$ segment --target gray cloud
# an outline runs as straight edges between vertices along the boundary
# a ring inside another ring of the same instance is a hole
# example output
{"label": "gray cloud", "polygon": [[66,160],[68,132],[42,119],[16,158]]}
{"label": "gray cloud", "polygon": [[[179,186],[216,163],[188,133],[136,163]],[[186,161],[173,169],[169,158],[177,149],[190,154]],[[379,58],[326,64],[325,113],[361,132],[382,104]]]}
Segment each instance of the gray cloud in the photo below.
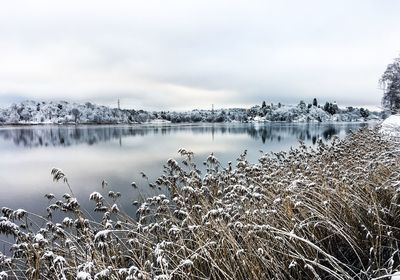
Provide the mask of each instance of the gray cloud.
{"label": "gray cloud", "polygon": [[385,67],[400,51],[400,38],[397,33],[400,20],[397,14],[400,2],[392,0],[378,1],[334,1],[330,2],[313,0],[299,1],[204,1],[162,0],[138,1],[76,1],[58,2],[44,0],[30,3],[15,1],[3,5],[0,14],[0,104],[20,101],[21,96],[33,99],[62,99],[81,101],[88,100],[113,106],[119,97],[125,106],[149,109],[188,109],[197,107],[208,108],[213,104],[220,107],[249,105],[263,101],[295,103],[302,99],[309,100],[316,97],[322,101],[334,100],[343,105],[362,105],[379,106],[382,91],[378,90],[378,80]]}

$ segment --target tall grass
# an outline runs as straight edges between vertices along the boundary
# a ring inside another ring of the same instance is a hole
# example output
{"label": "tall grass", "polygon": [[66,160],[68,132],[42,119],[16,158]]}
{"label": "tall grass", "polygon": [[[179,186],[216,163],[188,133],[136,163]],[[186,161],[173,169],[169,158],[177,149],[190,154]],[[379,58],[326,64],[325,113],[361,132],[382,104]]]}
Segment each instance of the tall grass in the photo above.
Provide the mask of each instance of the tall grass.
{"label": "tall grass", "polygon": [[[315,149],[302,145],[290,151],[263,155],[257,164],[248,163],[244,152],[234,164],[223,167],[212,154],[206,159],[207,172],[202,177],[193,162],[193,153],[183,149],[178,151],[183,158],[181,165],[174,159],[168,160],[163,174],[154,184],[167,189],[169,194],[149,197],[139,205],[135,218],[119,211],[118,204],[119,193],[110,191],[107,198],[96,192],[89,195],[97,211],[104,213],[101,221],[93,220],[82,210],[69,185],[70,192],[59,201],[49,194],[48,217],[41,217],[43,228],[34,224],[38,217],[23,210],[2,209],[3,215],[0,219],[0,233],[15,236],[15,243],[12,247],[12,258],[0,254],[1,279],[11,278],[30,279],[374,279],[390,279],[389,275],[400,269],[399,249],[400,233],[400,153],[399,144],[380,135],[376,129],[363,129],[342,140],[334,139],[330,145],[320,141]],[[57,223],[51,218],[54,211],[64,211],[67,217]],[[64,173],[55,168],[52,172],[54,179],[68,182]]]}

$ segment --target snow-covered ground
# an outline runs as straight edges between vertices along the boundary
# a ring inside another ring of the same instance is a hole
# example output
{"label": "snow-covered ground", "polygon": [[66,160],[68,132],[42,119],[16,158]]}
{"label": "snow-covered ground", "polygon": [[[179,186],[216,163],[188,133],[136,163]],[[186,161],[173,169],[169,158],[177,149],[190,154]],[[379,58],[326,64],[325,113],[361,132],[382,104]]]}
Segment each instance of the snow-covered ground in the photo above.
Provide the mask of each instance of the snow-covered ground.
{"label": "snow-covered ground", "polygon": [[389,117],[381,124],[381,132],[389,136],[396,137],[400,137],[400,115],[393,115]]}
{"label": "snow-covered ground", "polygon": [[400,280],[400,272],[397,272],[394,274],[393,275],[391,278],[391,280]]}
{"label": "snow-covered ground", "polygon": [[93,124],[113,124],[120,123],[124,124],[135,123],[156,123],[160,124],[169,123],[224,122],[268,122],[273,121],[296,122],[358,122],[372,120],[379,120],[383,117],[381,112],[370,112],[362,108],[358,108],[348,107],[344,109],[340,109],[335,103],[323,106],[316,106],[302,102],[297,105],[270,104],[261,106],[254,106],[248,109],[238,108],[211,110],[195,110],[183,112],[173,112],[167,111],[153,112],[141,110],[131,110],[112,108],[98,105],[88,102],[81,104],[73,103],[65,101],[53,102],[55,101],[47,102],[25,101],[17,104],[14,104],[7,108],[0,109],[0,124],[66,124],[70,123]]}

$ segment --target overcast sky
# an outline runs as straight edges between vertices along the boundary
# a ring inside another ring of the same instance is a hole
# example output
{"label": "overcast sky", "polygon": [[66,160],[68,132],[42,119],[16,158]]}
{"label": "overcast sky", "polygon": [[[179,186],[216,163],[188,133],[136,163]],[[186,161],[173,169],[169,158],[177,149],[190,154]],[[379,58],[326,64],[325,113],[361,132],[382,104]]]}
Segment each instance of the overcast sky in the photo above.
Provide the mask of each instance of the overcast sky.
{"label": "overcast sky", "polygon": [[46,100],[90,101],[101,104],[116,106],[119,97],[124,108],[165,109],[183,109],[219,107],[246,106],[267,102],[297,103],[301,99],[309,102],[316,96],[321,103],[327,100],[337,101],[339,105],[356,105],[379,106],[382,94],[378,81],[387,64],[400,53],[400,0],[355,1],[343,0],[328,1],[314,0],[272,1],[200,0],[92,1],[23,1],[13,0],[2,3],[0,10],[0,105],[4,106],[27,99]]}

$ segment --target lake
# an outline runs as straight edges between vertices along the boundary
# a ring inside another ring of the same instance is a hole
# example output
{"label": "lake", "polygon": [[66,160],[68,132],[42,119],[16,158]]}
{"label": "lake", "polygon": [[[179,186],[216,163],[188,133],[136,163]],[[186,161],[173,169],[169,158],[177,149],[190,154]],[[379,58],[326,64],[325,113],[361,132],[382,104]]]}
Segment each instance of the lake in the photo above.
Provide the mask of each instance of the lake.
{"label": "lake", "polygon": [[[195,160],[199,167],[212,151],[225,168],[229,161],[233,161],[246,149],[249,161],[256,163],[262,152],[282,151],[297,146],[300,139],[309,145],[314,145],[319,137],[328,142],[333,135],[343,137],[355,130],[369,124],[355,123],[327,124],[307,124],[269,123],[265,124],[216,124],[146,125],[128,126],[124,125],[108,126],[34,126],[0,127],[0,207],[21,208],[40,214],[45,215],[48,202],[43,195],[47,193],[54,193],[58,199],[69,189],[63,184],[53,182],[50,172],[53,167],[61,168],[65,173],[74,192],[84,206],[90,209],[94,206],[88,199],[90,192],[99,191],[106,197],[109,190],[119,191],[122,195],[121,199],[122,209],[133,214],[135,209],[131,204],[133,200],[139,200],[140,195],[146,196],[156,194],[159,190],[149,188],[148,183],[139,173],[144,172],[152,182],[162,173],[164,163],[171,157],[179,161],[178,148],[184,148],[195,152]],[[131,181],[137,182],[138,189],[131,188]],[[102,188],[102,180],[108,181],[108,186]]]}

